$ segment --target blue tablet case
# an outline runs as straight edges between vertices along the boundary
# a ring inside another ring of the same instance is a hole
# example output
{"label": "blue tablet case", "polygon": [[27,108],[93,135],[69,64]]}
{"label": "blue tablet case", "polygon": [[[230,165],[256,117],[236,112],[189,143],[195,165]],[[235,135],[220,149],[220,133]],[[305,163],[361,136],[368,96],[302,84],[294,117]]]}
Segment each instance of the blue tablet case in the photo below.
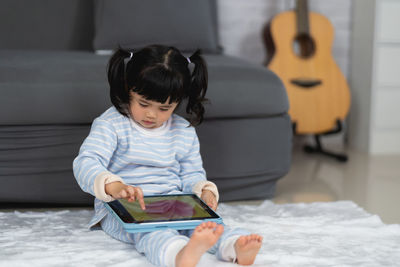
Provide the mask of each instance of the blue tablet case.
{"label": "blue tablet case", "polygon": [[[117,220],[127,232],[131,233],[148,232],[156,231],[169,228],[179,230],[194,229],[200,224],[204,222],[210,221],[215,222],[219,224],[223,224],[222,218],[214,211],[210,208],[200,199],[196,195],[188,194],[181,194],[177,195],[167,195],[145,196],[145,200],[148,197],[165,197],[167,198],[173,196],[189,196],[194,198],[201,203],[201,204],[208,212],[212,214],[214,218],[189,219],[181,220],[164,221],[148,222],[135,222],[134,220],[131,222],[124,222],[122,218],[126,216],[127,210],[122,207],[117,209],[116,206],[124,206],[120,203],[105,203],[105,206],[109,211]],[[119,200],[116,200],[112,202],[119,202]],[[114,209],[113,208],[109,205],[113,205]]]}

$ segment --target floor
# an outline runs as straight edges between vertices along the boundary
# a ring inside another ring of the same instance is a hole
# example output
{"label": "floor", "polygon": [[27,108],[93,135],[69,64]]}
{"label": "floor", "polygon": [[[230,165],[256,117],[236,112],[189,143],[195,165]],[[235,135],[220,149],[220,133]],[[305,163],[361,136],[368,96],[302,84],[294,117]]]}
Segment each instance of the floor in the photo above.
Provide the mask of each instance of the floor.
{"label": "floor", "polygon": [[384,223],[400,223],[400,209],[398,205],[400,202],[400,155],[377,155],[371,156],[367,154],[345,149],[338,149],[334,146],[329,148],[331,151],[344,152],[348,155],[348,161],[344,163],[322,155],[303,153],[303,147],[304,143],[297,141],[294,145],[292,163],[290,171],[285,177],[278,181],[277,186],[276,194],[273,200],[276,203],[288,203],[343,200],[350,200],[356,203],[370,213],[379,215]]}
{"label": "floor", "polygon": [[[304,144],[311,143],[295,137],[292,158],[292,164],[289,173],[278,181],[275,196],[272,200],[276,204],[295,203],[324,202],[331,201],[350,200],[356,203],[370,213],[379,215],[383,222],[389,224],[400,224],[400,209],[397,204],[400,203],[400,155],[371,155],[347,149],[342,146],[338,149],[337,142],[329,143],[325,145],[327,150],[333,152],[346,154],[348,157],[348,162],[340,162],[333,158],[318,154],[308,154],[303,151]],[[262,201],[241,201],[239,202],[230,202],[227,204],[258,204]]]}

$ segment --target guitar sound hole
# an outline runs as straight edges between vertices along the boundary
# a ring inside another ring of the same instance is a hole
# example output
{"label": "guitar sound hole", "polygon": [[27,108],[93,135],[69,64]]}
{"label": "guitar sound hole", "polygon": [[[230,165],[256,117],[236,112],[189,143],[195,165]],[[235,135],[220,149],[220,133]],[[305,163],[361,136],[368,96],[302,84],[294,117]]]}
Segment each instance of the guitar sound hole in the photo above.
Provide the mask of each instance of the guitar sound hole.
{"label": "guitar sound hole", "polygon": [[309,58],[313,56],[315,52],[315,43],[311,36],[303,33],[304,34],[298,34],[294,40],[293,45],[293,47],[295,54],[302,58]]}

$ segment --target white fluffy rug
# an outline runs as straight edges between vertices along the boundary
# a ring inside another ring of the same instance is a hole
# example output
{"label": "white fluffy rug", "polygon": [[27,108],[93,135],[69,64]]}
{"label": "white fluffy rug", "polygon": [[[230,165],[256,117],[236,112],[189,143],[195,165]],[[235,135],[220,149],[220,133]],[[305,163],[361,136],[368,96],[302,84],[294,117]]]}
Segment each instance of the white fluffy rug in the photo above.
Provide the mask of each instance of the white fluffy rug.
{"label": "white fluffy rug", "polygon": [[[365,267],[388,266],[400,266],[400,225],[385,225],[378,216],[369,214],[352,202],[346,201],[328,203],[294,204],[277,205],[268,200],[258,206],[248,205],[238,206],[220,205],[218,211],[224,219],[225,223],[233,227],[242,227],[264,236],[263,246],[253,266],[361,266]],[[34,212],[0,212],[0,266],[14,267],[27,266],[137,266],[145,267],[151,266],[142,255],[138,254],[130,245],[114,240],[101,231],[88,231],[86,226],[93,212],[85,210],[64,211]],[[232,263],[218,262],[213,255],[207,254],[202,257],[198,266],[236,266]]]}

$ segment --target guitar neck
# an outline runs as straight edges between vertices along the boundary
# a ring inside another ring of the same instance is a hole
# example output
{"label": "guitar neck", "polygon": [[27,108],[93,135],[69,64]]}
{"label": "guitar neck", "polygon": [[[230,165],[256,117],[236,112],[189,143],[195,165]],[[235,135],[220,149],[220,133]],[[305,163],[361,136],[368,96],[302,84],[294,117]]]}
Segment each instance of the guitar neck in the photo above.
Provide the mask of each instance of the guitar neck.
{"label": "guitar neck", "polygon": [[308,9],[308,1],[306,0],[297,0],[296,5],[297,28],[298,35],[299,34],[309,34],[309,28]]}

